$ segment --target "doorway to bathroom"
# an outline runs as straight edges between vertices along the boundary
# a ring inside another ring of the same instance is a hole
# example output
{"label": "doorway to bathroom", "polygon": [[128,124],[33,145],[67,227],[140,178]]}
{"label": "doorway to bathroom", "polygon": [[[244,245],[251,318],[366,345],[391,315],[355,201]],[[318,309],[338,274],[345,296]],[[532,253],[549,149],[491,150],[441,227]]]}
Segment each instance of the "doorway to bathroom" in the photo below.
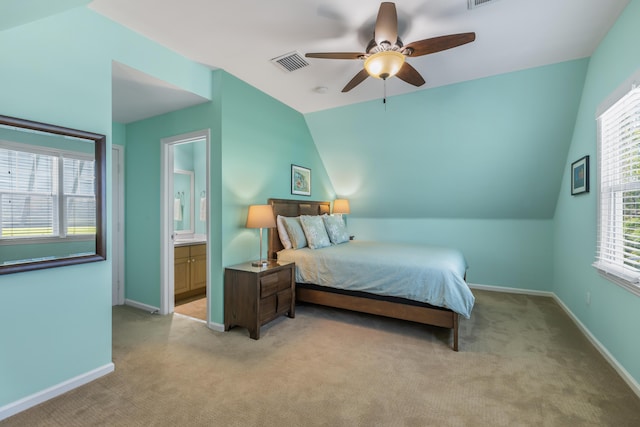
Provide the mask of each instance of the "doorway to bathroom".
{"label": "doorway to bathroom", "polygon": [[161,160],[162,164],[161,189],[161,314],[180,313],[209,324],[210,310],[210,296],[209,193],[210,171],[209,173],[210,137],[209,130],[195,132],[162,139]]}

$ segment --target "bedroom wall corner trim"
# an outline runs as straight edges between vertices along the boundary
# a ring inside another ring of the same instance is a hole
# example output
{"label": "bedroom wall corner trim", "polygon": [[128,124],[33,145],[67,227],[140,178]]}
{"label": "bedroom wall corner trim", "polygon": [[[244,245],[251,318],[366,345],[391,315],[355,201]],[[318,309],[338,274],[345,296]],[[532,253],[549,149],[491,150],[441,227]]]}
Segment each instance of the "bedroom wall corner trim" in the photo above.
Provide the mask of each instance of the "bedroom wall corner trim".
{"label": "bedroom wall corner trim", "polygon": [[88,383],[114,371],[115,367],[114,363],[109,363],[103,366],[87,372],[48,388],[8,404],[0,408],[0,421],[12,416],[37,405]]}
{"label": "bedroom wall corner trim", "polygon": [[159,313],[159,307],[156,307],[135,301],[136,300],[125,299],[125,305],[129,306],[146,311],[153,314],[154,313]]}
{"label": "bedroom wall corner trim", "polygon": [[617,360],[607,349],[588,329],[569,308],[557,295],[553,294],[553,298],[559,305],[569,316],[574,322],[580,330],[621,377],[638,397],[640,398],[640,384],[633,377]]}

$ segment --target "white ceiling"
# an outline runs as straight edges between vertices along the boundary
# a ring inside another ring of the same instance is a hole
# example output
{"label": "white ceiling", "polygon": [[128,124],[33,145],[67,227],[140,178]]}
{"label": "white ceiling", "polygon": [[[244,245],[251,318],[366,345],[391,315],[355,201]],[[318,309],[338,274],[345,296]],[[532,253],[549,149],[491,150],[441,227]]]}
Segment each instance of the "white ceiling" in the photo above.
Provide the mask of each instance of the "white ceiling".
{"label": "white ceiling", "polygon": [[112,119],[119,123],[128,123],[152,117],[202,103],[207,102],[208,99],[184,90],[176,86],[141,72],[135,69],[114,61],[112,65],[112,82],[113,110]]}
{"label": "white ceiling", "polygon": [[[88,6],[101,14],[193,60],[210,67],[223,69],[302,113],[306,113],[381,98],[384,93],[384,83],[371,77],[348,93],[341,93],[342,88],[363,67],[360,60],[308,59],[310,66],[288,73],[273,65],[271,59],[290,52],[364,51],[372,32],[380,2],[369,0],[245,0],[223,1],[199,0],[164,1],[152,0],[95,0]],[[470,31],[476,32],[476,41],[450,50],[408,60],[423,76],[427,83],[419,89],[396,78],[387,80],[386,95],[390,96],[590,56],[630,0],[497,0],[469,11],[466,0],[401,0],[396,2],[400,36],[405,43],[437,36]],[[142,83],[147,76],[130,69],[117,75],[114,84],[114,106],[128,103],[128,96],[135,96],[134,83],[126,80],[127,73]],[[318,86],[327,88],[326,93],[319,93]]]}

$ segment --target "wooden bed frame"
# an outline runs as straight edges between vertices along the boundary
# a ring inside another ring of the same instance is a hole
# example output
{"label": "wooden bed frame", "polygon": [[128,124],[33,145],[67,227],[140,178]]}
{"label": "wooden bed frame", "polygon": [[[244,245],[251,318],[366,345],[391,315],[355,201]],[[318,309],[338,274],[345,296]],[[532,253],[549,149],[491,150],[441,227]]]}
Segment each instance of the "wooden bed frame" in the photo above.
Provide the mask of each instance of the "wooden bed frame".
{"label": "wooden bed frame", "polygon": [[[453,333],[452,349],[458,352],[458,333],[459,315],[452,310],[406,299],[394,297],[386,297],[368,294],[362,292],[354,293],[337,292],[325,287],[311,286],[307,287],[303,284],[296,284],[296,301],[316,304],[405,320],[452,329]],[[278,199],[269,199],[268,203],[273,207],[274,215],[293,217],[301,215],[321,215],[330,212],[330,202],[319,201]],[[276,228],[270,228],[268,234],[268,258],[277,259],[277,252],[283,249],[278,233]]]}

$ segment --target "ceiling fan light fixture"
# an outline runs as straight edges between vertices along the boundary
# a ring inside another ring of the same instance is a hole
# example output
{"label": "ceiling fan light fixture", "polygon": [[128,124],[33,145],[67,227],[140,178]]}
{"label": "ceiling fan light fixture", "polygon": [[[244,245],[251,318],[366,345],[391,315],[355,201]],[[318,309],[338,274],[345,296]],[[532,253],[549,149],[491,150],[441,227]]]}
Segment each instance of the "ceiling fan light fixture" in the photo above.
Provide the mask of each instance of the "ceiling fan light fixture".
{"label": "ceiling fan light fixture", "polygon": [[405,60],[405,56],[401,52],[390,50],[378,52],[370,56],[365,60],[364,67],[369,75],[376,78],[385,80],[390,77],[392,77],[399,72]]}

